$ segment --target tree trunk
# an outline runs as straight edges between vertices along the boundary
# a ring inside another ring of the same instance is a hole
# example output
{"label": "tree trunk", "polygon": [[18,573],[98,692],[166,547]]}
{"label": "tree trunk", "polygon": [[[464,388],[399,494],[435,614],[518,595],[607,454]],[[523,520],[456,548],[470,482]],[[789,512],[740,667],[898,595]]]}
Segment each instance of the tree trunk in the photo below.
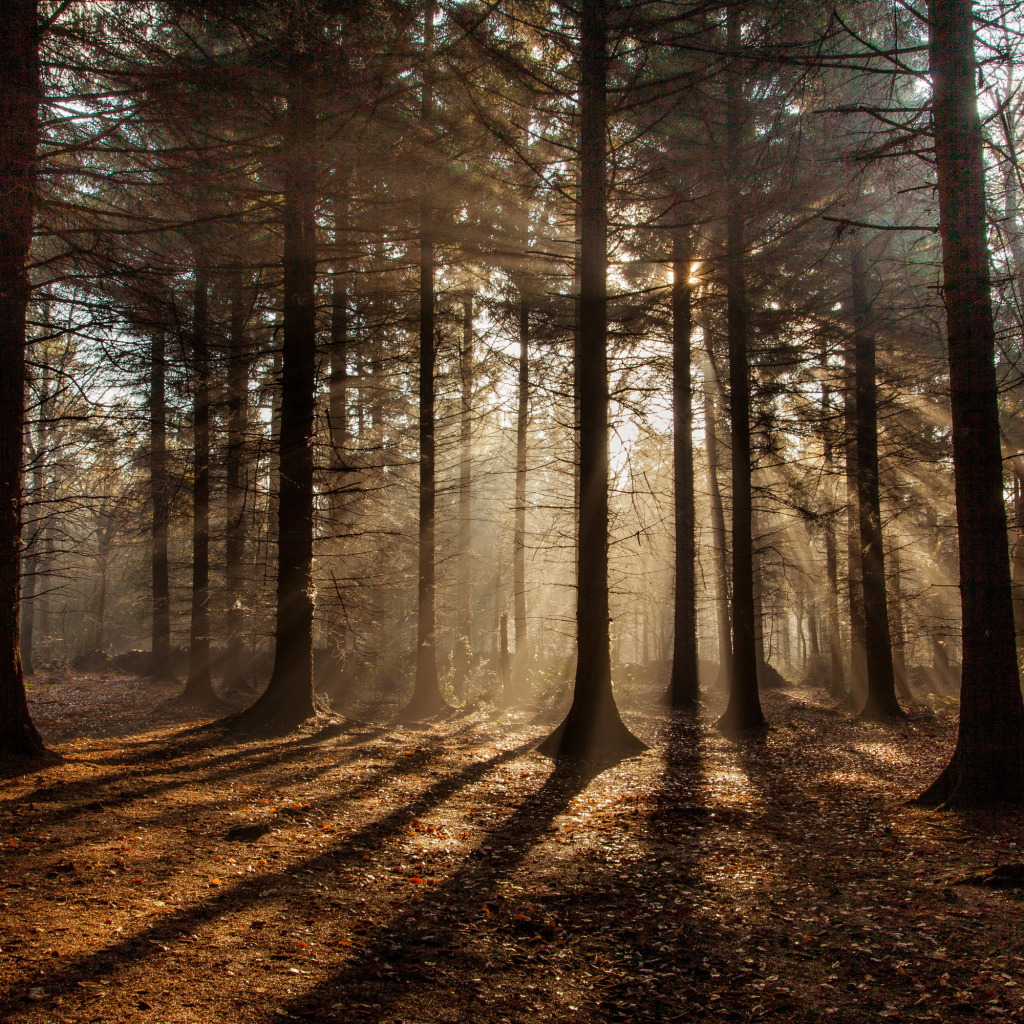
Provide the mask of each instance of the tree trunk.
{"label": "tree trunk", "polygon": [[31,522],[28,528],[23,559],[21,602],[20,647],[24,675],[35,675],[35,670],[33,655],[36,599],[40,557],[41,525],[44,512],[42,504],[43,494],[44,447],[41,437],[41,428],[33,432],[31,424],[26,423],[26,450],[30,455],[32,482],[31,499],[34,506],[31,512]]}
{"label": "tree trunk", "polygon": [[850,686],[846,698],[848,706],[857,710],[865,704],[867,689],[867,673],[860,531],[857,456],[856,381],[855,353],[853,345],[847,345],[845,356],[844,433],[846,498],[847,502],[847,584],[850,621]]}
{"label": "tree trunk", "polygon": [[872,721],[889,721],[904,716],[895,696],[895,683],[888,616],[879,490],[879,475],[877,441],[877,399],[875,339],[869,323],[870,307],[867,290],[863,250],[856,242],[851,262],[855,371],[858,518],[859,526],[862,588],[864,603],[867,698],[859,716]]}
{"label": "tree trunk", "polygon": [[693,417],[691,364],[692,360],[691,338],[692,330],[690,267],[692,259],[692,233],[688,225],[674,230],[672,259],[673,433],[674,523],[675,536],[674,640],[670,696],[671,707],[678,709],[694,709],[699,699],[695,566],[696,558],[695,513],[692,432]]}
{"label": "tree trunk", "polygon": [[575,376],[578,380],[580,408],[580,496],[577,569],[577,670],[570,709],[563,723],[541,744],[541,751],[556,758],[590,758],[596,760],[614,760],[643,750],[643,744],[626,728],[618,714],[612,692],[608,623],[608,396],[607,335],[607,231],[605,147],[607,55],[606,5],[602,0],[595,0],[580,8],[580,212],[581,216],[579,338]]}
{"label": "tree trunk", "polygon": [[960,0],[929,0],[934,132],[943,261],[943,294],[947,317],[955,491],[957,511],[962,612],[962,681],[958,741],[949,765],[921,798],[922,802],[963,808],[1024,801],[1024,712],[1016,656],[1003,485],[987,241],[982,130],[977,109],[972,15],[974,5]]}
{"label": "tree trunk", "polygon": [[45,749],[28,712],[19,645],[19,614],[26,325],[26,311],[30,289],[27,271],[36,188],[36,155],[40,93],[36,0],[12,0],[4,9],[4,59],[0,63],[0,157],[0,757],[42,755]]}
{"label": "tree trunk", "polygon": [[719,664],[717,685],[726,686],[731,678],[731,628],[729,586],[728,541],[719,474],[718,420],[717,405],[722,398],[716,371],[711,355],[709,328],[704,324],[705,342],[708,349],[708,360],[705,376],[704,407],[707,471],[711,513],[715,572],[715,600],[717,624]]}
{"label": "tree trunk", "polygon": [[[420,272],[419,347],[419,525],[418,604],[416,669],[413,695],[402,715],[408,719],[425,718],[442,712],[448,708],[439,688],[436,653],[436,576],[435,553],[436,538],[435,415],[435,264],[434,217],[429,184],[425,176],[420,206],[419,245]],[[424,19],[424,73],[422,91],[421,120],[424,131],[429,129],[433,120],[433,93],[431,68],[434,32],[435,0],[426,0]]]}
{"label": "tree trunk", "polygon": [[541,745],[539,750],[556,758],[586,757],[596,760],[613,760],[643,750],[643,745],[625,728],[616,709],[611,682],[608,576],[608,421],[607,306],[606,116],[607,36],[605,0],[594,0],[580,6],[579,97],[580,212],[581,216],[579,325],[576,370],[579,393],[579,464],[580,498],[578,517],[577,596],[577,664],[573,701],[566,719]]}
{"label": "tree trunk", "polygon": [[527,442],[529,415],[529,386],[530,296],[525,280],[520,283],[518,380],[513,568],[515,655],[514,685],[518,695],[523,696],[528,689],[530,674],[530,655],[528,645],[525,565],[526,561]]}
{"label": "tree trunk", "polygon": [[245,334],[247,317],[244,305],[244,277],[239,273],[233,281],[227,373],[227,447],[225,465],[226,536],[225,541],[226,630],[227,642],[223,681],[225,690],[229,693],[246,689],[251,679],[251,667],[248,662],[246,638],[249,601],[245,569],[246,540],[247,454],[246,434],[248,420],[249,352]]}
{"label": "tree trunk", "polygon": [[[823,526],[826,562],[826,595],[830,667],[829,680],[829,693],[834,697],[845,698],[845,683],[844,679],[838,596],[838,561],[834,517],[828,513]],[[831,421],[831,391],[826,380],[822,386],[822,413],[823,459],[826,480],[830,482],[829,486],[831,497],[834,462],[834,442]],[[827,373],[827,352],[822,352],[822,367]]]}
{"label": "tree trunk", "polygon": [[[347,478],[350,471],[348,411],[349,387],[348,361],[350,356],[348,287],[346,279],[347,261],[343,256],[343,237],[348,225],[348,208],[347,193],[338,192],[334,199],[334,257],[331,270],[331,325],[330,329],[328,417],[331,453],[330,466],[332,473],[330,484],[331,534],[335,541],[344,538],[349,528],[347,518],[349,495],[346,488]],[[348,650],[349,628],[346,611],[342,604],[334,642],[334,660],[343,675]],[[347,190],[347,175],[339,174],[339,190]],[[357,403],[360,436],[362,434],[362,400]],[[344,558],[336,546],[336,557]],[[343,576],[346,580],[348,575],[342,566]]]}
{"label": "tree trunk", "polygon": [[727,79],[727,147],[729,164],[726,176],[727,224],[726,280],[730,373],[730,411],[732,443],[732,620],[733,638],[731,687],[727,708],[717,725],[721,731],[729,734],[764,729],[766,725],[761,707],[758,687],[753,558],[750,411],[750,388],[748,358],[748,318],[745,272],[744,214],[741,190],[744,178],[741,156],[746,124],[740,66],[737,57],[741,44],[741,27],[738,6],[734,3],[729,5],[727,17],[728,47],[731,56]]}
{"label": "tree trunk", "polygon": [[1024,480],[1016,466],[1013,471],[1014,489],[1014,500],[1012,512],[1014,532],[1014,539],[1010,550],[1011,564],[1011,574],[1018,661],[1019,666],[1024,660]]}
{"label": "tree trunk", "polygon": [[279,488],[277,605],[274,667],[266,691],[240,720],[285,730],[314,715],[313,682],[313,635],[314,601],[312,574],[313,506],[313,436],[316,394],[316,276],[317,130],[311,69],[301,64],[293,69],[288,98],[283,223],[283,329]]}
{"label": "tree trunk", "polygon": [[192,338],[192,369],[194,396],[193,525],[193,550],[189,666],[188,677],[182,699],[190,702],[207,703],[217,700],[211,681],[209,600],[210,594],[209,524],[210,506],[210,378],[208,324],[208,272],[201,258],[196,269]]}
{"label": "tree trunk", "polygon": [[152,338],[150,368],[150,495],[152,507],[151,536],[152,619],[150,675],[159,680],[173,679],[170,621],[169,558],[168,553],[169,529],[169,499],[166,436],[167,418],[166,395],[166,335],[158,331]]}
{"label": "tree trunk", "polygon": [[460,386],[460,449],[458,515],[458,559],[456,665],[456,681],[462,692],[466,691],[471,662],[472,640],[472,424],[473,382],[473,297],[469,292],[463,300],[463,331],[459,354]]}

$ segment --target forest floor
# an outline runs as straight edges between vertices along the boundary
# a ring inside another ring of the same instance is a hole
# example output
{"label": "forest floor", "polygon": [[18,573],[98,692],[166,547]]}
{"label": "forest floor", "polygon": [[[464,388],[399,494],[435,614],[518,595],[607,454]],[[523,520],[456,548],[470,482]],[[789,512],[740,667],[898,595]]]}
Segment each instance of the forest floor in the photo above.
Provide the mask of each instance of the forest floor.
{"label": "forest floor", "polygon": [[907,806],[947,759],[955,732],[955,705],[937,700],[894,727],[860,723],[821,694],[798,688],[764,695],[773,729],[762,743],[735,745],[713,731],[715,699],[694,724],[641,701],[623,716],[651,749],[592,777],[556,767],[532,749],[553,723],[539,716],[484,709],[416,730],[369,717],[337,719],[278,740],[247,741],[151,710],[174,691],[131,676],[76,676],[35,681],[30,696],[43,733],[66,759],[62,764],[0,782],[0,1020],[21,1022],[271,1022],[290,1018],[342,1022],[595,1022],[967,1020],[985,1016],[1024,1021],[1024,897],[1020,891],[962,883],[996,865],[1022,861],[1022,815],[953,815]]}

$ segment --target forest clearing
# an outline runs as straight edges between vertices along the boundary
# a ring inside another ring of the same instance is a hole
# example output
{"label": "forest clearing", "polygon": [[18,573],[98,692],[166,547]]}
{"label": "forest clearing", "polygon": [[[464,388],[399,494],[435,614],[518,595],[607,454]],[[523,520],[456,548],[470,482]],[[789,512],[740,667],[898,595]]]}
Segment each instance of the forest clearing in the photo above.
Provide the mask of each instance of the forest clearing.
{"label": "forest clearing", "polygon": [[759,742],[733,744],[702,721],[670,716],[646,693],[624,702],[626,721],[650,749],[593,775],[556,765],[533,750],[555,716],[487,708],[420,728],[388,726],[385,717],[327,718],[288,738],[245,742],[200,724],[153,726],[153,699],[175,692],[142,679],[71,677],[41,689],[40,719],[87,722],[57,744],[67,761],[5,785],[0,803],[3,1019],[16,1022],[227,1021],[452,1022],[925,1021],[1024,1020],[1022,889],[960,883],[1021,859],[1021,812],[946,814],[907,805],[949,754],[956,710],[939,698],[892,726],[858,721],[826,696],[804,689],[773,691],[765,703],[775,727]]}

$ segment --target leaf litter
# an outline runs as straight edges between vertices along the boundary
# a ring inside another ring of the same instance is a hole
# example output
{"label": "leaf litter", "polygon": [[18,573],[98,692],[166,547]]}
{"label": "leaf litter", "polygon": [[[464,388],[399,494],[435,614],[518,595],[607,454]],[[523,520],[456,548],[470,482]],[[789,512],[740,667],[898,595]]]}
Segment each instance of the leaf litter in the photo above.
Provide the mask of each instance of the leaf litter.
{"label": "leaf litter", "polygon": [[0,1014],[14,1022],[323,1020],[352,1022],[679,1021],[959,1021],[987,1017],[1024,1022],[1021,814],[946,815],[907,805],[940,768],[955,739],[955,709],[940,701],[892,727],[857,722],[820,695],[795,689],[763,695],[772,730],[762,743],[731,744],[713,730],[715,700],[697,722],[677,720],[641,698],[624,716],[651,749],[596,775],[554,766],[531,749],[550,727],[534,714],[487,710],[418,730],[357,718],[271,740],[243,741],[221,731],[190,728],[150,710],[169,694],[135,677],[69,676],[46,687],[47,734],[66,762],[2,784],[0,804]]}

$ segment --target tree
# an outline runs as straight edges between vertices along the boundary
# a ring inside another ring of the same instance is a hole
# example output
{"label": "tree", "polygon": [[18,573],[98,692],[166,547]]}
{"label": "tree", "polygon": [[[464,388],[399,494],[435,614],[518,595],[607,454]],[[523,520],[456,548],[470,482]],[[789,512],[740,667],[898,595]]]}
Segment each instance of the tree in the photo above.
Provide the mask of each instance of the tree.
{"label": "tree", "polygon": [[672,282],[673,445],[675,536],[674,646],[670,687],[671,705],[678,709],[694,708],[699,698],[695,571],[696,553],[692,426],[693,418],[691,368],[692,355],[691,342],[692,327],[690,274],[692,233],[688,224],[673,230]]}
{"label": "tree", "polygon": [[290,56],[286,120],[283,220],[283,338],[281,386],[277,601],[274,667],[267,688],[254,705],[240,716],[239,722],[286,730],[314,715],[313,676],[313,441],[316,389],[316,292],[317,119],[315,62],[307,53]]}
{"label": "tree", "polygon": [[[439,687],[436,650],[436,467],[435,374],[436,352],[435,325],[435,225],[430,183],[424,173],[420,205],[419,242],[419,437],[420,448],[417,647],[414,692],[403,713],[409,719],[422,718],[441,713],[447,706]],[[424,133],[429,131],[433,118],[433,60],[435,1],[427,0],[424,11],[423,76],[421,99],[421,122]]]}
{"label": "tree", "polygon": [[556,758],[583,757],[599,760],[626,757],[643,749],[643,744],[632,735],[619,718],[612,691],[609,637],[608,557],[608,467],[607,264],[606,150],[608,5],[602,0],[588,0],[579,9],[579,95],[580,225],[578,341],[575,360],[579,407],[579,489],[577,579],[577,663],[572,705],[563,723],[538,748]]}
{"label": "tree", "polygon": [[877,391],[875,375],[875,339],[869,320],[870,311],[863,249],[859,242],[855,242],[851,260],[851,279],[855,376],[857,506],[858,510],[860,573],[864,610],[867,681],[867,699],[860,716],[870,720],[885,721],[903,716],[895,695],[895,683],[887,606],[879,485],[877,426]]}
{"label": "tree", "polygon": [[195,703],[210,703],[217,700],[211,680],[210,605],[210,363],[208,310],[209,302],[209,277],[203,256],[199,256],[196,263],[192,329],[190,333],[194,398],[193,405],[193,536],[190,635],[188,677],[181,699]]}
{"label": "tree", "polygon": [[996,374],[994,360],[995,339],[987,245],[983,145],[975,84],[977,70],[974,49],[973,4],[959,0],[929,0],[929,52],[943,273],[942,292],[946,310],[962,618],[962,662],[961,707],[957,743],[949,764],[920,798],[923,804],[966,808],[1024,801],[1024,711],[1017,665],[1005,513]]}
{"label": "tree", "polygon": [[152,597],[151,654],[150,672],[157,679],[173,678],[170,614],[169,558],[168,553],[169,525],[169,491],[167,458],[166,333],[157,328],[151,338],[149,405],[150,437],[151,561]]}
{"label": "tree", "polygon": [[729,399],[732,452],[733,509],[732,514],[733,563],[732,576],[732,672],[729,703],[717,726],[726,734],[752,732],[766,727],[759,696],[757,668],[758,664],[755,605],[751,469],[750,392],[748,345],[748,316],[745,269],[742,155],[747,123],[740,60],[742,29],[738,3],[730,3],[727,13],[727,45],[730,59],[726,75],[727,136],[726,203],[726,248],[725,265],[729,351]]}
{"label": "tree", "polygon": [[25,383],[26,312],[30,291],[27,264],[32,237],[32,224],[36,190],[36,156],[39,133],[38,112],[41,91],[39,69],[39,26],[36,0],[15,0],[5,8],[2,32],[4,59],[0,64],[0,159],[0,757],[40,757],[45,749],[28,711],[20,652],[19,606]]}

